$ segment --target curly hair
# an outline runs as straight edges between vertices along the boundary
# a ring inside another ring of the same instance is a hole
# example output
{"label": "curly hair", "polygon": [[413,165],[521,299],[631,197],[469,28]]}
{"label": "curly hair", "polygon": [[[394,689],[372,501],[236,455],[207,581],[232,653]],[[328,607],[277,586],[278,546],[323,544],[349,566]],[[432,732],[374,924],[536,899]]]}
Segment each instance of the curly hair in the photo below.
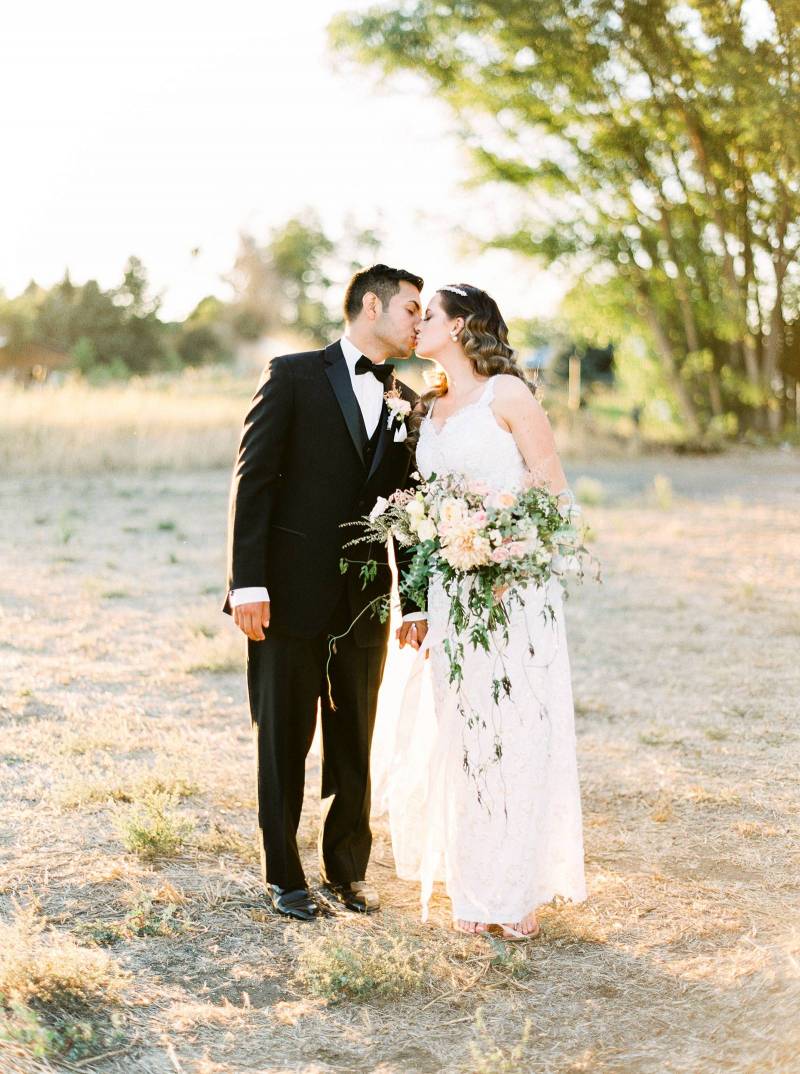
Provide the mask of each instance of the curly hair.
{"label": "curly hair", "polygon": [[[445,314],[451,319],[464,318],[464,327],[459,337],[459,341],[476,374],[482,378],[501,374],[513,375],[524,381],[534,393],[536,389],[515,359],[515,353],[508,343],[508,328],[494,299],[486,292],[472,285],[461,283],[446,286],[437,290]],[[447,377],[442,373],[432,388],[421,397],[409,423],[411,446],[416,444],[421,423],[434,399],[447,392]]]}

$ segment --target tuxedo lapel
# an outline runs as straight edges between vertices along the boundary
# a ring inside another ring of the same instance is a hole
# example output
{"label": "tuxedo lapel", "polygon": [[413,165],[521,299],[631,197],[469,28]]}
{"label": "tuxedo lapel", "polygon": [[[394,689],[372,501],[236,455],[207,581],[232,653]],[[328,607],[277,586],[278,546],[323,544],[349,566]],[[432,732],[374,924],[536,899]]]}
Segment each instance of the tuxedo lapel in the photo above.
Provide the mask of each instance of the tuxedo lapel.
{"label": "tuxedo lapel", "polygon": [[366,465],[361,428],[362,420],[359,405],[353,390],[349,372],[340,344],[337,342],[328,346],[325,351],[325,372],[330,382],[341,410],[354,446],[362,463]]}
{"label": "tuxedo lapel", "polygon": [[389,444],[392,440],[393,432],[387,429],[388,419],[388,408],[384,400],[379,419],[379,434],[372,462],[368,476],[368,481],[376,471],[380,464]]}

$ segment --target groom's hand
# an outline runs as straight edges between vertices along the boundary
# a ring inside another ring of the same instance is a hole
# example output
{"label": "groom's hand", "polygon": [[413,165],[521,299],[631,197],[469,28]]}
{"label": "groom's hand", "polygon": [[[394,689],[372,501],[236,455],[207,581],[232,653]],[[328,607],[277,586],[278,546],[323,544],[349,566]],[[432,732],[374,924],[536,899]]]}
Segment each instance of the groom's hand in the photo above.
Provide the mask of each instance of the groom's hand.
{"label": "groom's hand", "polygon": [[426,619],[417,619],[419,620],[406,621],[401,623],[396,632],[396,636],[399,642],[399,645],[401,649],[407,644],[418,650],[423,642],[428,630],[428,623]]}
{"label": "groom's hand", "polygon": [[269,627],[270,617],[270,602],[254,602],[240,605],[233,608],[233,618],[237,626],[253,641],[261,641],[265,639],[264,630]]}

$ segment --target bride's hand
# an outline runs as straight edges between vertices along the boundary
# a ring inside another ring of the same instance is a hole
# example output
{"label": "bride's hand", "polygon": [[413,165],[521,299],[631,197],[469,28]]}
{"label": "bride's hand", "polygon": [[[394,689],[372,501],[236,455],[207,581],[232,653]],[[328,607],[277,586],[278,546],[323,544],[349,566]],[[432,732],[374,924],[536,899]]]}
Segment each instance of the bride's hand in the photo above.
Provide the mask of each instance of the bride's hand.
{"label": "bride's hand", "polygon": [[401,624],[395,633],[401,649],[407,644],[417,650],[421,647],[428,630],[428,624],[426,619],[420,619],[418,620],[406,621]]}
{"label": "bride's hand", "polygon": [[499,603],[504,595],[508,590],[508,585],[500,585],[493,588],[493,596],[496,603]]}

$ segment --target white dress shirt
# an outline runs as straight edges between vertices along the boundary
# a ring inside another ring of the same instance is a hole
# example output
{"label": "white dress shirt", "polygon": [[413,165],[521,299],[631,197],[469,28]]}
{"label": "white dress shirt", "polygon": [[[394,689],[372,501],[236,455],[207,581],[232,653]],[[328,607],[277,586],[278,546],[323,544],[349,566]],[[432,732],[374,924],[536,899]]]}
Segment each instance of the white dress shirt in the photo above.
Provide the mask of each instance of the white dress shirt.
{"label": "white dress shirt", "polygon": [[383,383],[370,373],[356,374],[355,366],[362,353],[345,335],[340,341],[354,393],[362,413],[368,438],[372,436],[377,426],[381,413],[385,389]]}
{"label": "white dress shirt", "polygon": [[[355,397],[360,408],[368,437],[372,436],[380,419],[385,389],[383,383],[370,373],[356,374],[355,366],[362,353],[348,337],[344,336],[340,341]],[[231,608],[242,604],[269,600],[268,592],[265,587],[247,587],[232,590],[229,596],[229,601]],[[408,621],[427,618],[426,613],[410,613],[402,618]]]}

